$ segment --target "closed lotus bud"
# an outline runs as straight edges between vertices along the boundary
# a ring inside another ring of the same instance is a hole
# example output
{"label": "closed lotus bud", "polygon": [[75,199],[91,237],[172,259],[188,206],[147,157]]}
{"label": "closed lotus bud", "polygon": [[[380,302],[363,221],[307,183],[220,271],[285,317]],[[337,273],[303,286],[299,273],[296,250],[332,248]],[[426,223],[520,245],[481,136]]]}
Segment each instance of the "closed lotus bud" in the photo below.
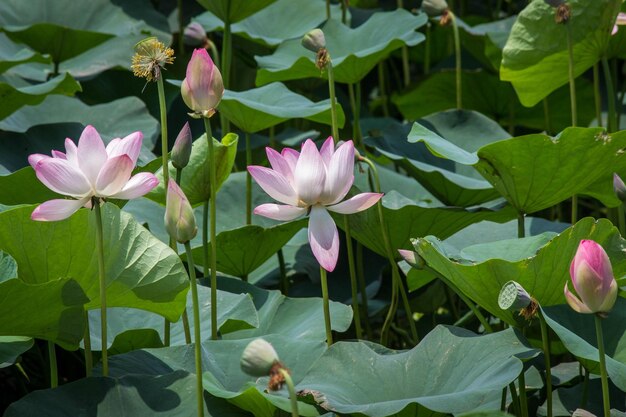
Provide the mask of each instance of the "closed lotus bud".
{"label": "closed lotus bud", "polygon": [[532,301],[532,298],[520,284],[514,281],[507,281],[502,288],[499,294],[498,300],[498,304],[501,309],[516,311],[524,308],[530,305]]}
{"label": "closed lotus bud", "polygon": [[193,111],[192,116],[197,117],[211,117],[215,112],[224,92],[224,87],[222,77],[220,71],[214,64],[207,51],[203,48],[199,48],[194,50],[192,57],[188,64],[186,72],[186,77],[183,81],[181,87],[181,95],[186,105]]}
{"label": "closed lotus bud", "polygon": [[424,266],[424,261],[416,252],[408,250],[398,249],[398,251],[405,261],[412,267],[418,269],[422,269]]}
{"label": "closed lotus bud", "polygon": [[180,243],[187,243],[197,235],[197,228],[193,210],[182,189],[178,186],[174,180],[170,179],[168,185],[167,199],[166,203],[165,222],[166,229],[171,237]]}
{"label": "closed lotus bud", "polygon": [[307,49],[313,52],[317,53],[321,49],[326,47],[325,38],[324,34],[322,30],[317,28],[310,31],[304,35],[301,41],[302,45]]}
{"label": "closed lotus bud", "polygon": [[626,185],[619,175],[616,173],[614,173],[613,180],[613,185],[616,195],[622,202],[626,202]]}
{"label": "closed lotus bud", "polygon": [[196,22],[192,22],[184,28],[184,43],[188,45],[196,47],[197,46],[204,47],[207,43],[208,39],[206,35],[206,32],[202,25]]}
{"label": "closed lotus bud", "polygon": [[265,376],[269,376],[271,371],[275,364],[279,363],[278,355],[271,344],[263,339],[259,338],[254,340],[247,345],[242,354],[240,364],[242,371],[249,375],[257,377]]}
{"label": "closed lotus bud", "polygon": [[565,283],[564,292],[568,304],[576,311],[580,313],[606,313],[610,311],[615,303],[618,290],[617,283],[614,277],[611,264],[607,254],[597,242],[590,240],[582,240],[572,261],[570,268],[571,280],[578,297],[569,291],[568,282]]}
{"label": "closed lotus bud", "polygon": [[176,139],[171,152],[171,160],[174,167],[178,169],[182,169],[187,166],[190,158],[192,147],[192,136],[188,121],[185,124],[179,133]]}
{"label": "closed lotus bud", "polygon": [[422,11],[426,13],[430,17],[435,17],[443,15],[449,8],[447,2],[444,0],[423,0],[421,7]]}

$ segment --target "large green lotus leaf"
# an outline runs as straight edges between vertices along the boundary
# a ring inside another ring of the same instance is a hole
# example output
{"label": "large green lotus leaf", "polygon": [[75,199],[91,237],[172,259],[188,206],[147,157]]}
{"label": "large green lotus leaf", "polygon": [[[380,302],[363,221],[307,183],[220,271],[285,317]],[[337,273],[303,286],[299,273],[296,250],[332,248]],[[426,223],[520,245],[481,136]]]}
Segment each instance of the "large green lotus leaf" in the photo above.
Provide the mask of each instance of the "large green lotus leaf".
{"label": "large green lotus leaf", "polygon": [[[330,98],[316,103],[301,95],[290,91],[284,84],[277,82],[260,87],[240,92],[226,90],[217,110],[244,132],[253,133],[271,127],[290,119],[302,118],[329,125],[331,124],[331,109]],[[345,116],[339,103],[336,108],[338,127],[343,128],[345,121]]]}
{"label": "large green lotus leaf", "polygon": [[[131,307],[152,311],[175,322],[184,310],[188,281],[182,262],[173,251],[136,222],[129,214],[121,212],[115,205],[107,203],[102,208],[104,236],[104,248],[107,294],[107,305],[111,307]],[[34,206],[25,206],[0,213],[0,249],[14,257],[19,267],[19,279],[29,285],[50,283],[61,277],[75,278],[91,301],[86,306],[89,310],[100,307],[95,234],[95,217],[89,210],[81,209],[68,219],[57,222],[39,222],[29,219]],[[36,300],[40,308],[42,300]]]}
{"label": "large green lotus leaf", "polygon": [[[35,391],[10,405],[5,414],[6,417],[28,416],[57,417],[67,416],[84,417],[133,417],[144,416],[167,417],[193,417],[198,415],[195,388],[196,376],[183,371],[171,371],[156,375],[120,375],[116,377],[90,377],[69,383],[53,389]],[[206,410],[204,415],[216,417],[220,415]]]}
{"label": "large green lotus leaf", "polygon": [[44,56],[30,49],[24,45],[15,43],[8,38],[5,34],[0,32],[0,74],[12,67],[18,65],[30,62],[37,63],[50,63],[51,61],[50,56]]}
{"label": "large green lotus leaf", "polygon": [[[273,417],[277,408],[287,411],[291,410],[286,394],[286,388],[270,394],[266,393],[268,377],[257,378],[247,375],[240,369],[240,361],[243,350],[254,339],[242,339],[240,340],[209,340],[202,343],[203,381],[204,389],[214,396],[227,399],[233,404],[257,417]],[[125,375],[130,373],[161,374],[173,370],[183,370],[195,373],[193,346],[186,345],[160,349],[145,349],[111,357],[109,364],[110,375]],[[263,337],[273,345],[282,363],[290,369],[294,384],[298,382],[316,362],[326,349],[326,342],[286,337],[279,335],[267,335]],[[315,407],[301,402],[298,404],[299,414],[306,417],[319,415]]]}
{"label": "large green lotus leaf", "polygon": [[[206,139],[206,134],[204,134],[194,141],[189,162],[183,171],[180,185],[192,206],[196,206],[208,200],[210,196],[209,163],[208,143]],[[214,159],[217,163],[216,170],[216,183],[218,191],[230,174],[235,160],[238,138],[236,134],[230,133],[223,137],[221,142],[213,138]],[[145,196],[165,206],[165,186],[161,169],[156,174],[160,181],[159,185]],[[169,163],[169,178],[175,178],[176,169]]]}
{"label": "large green lotus leaf", "polygon": [[57,76],[44,83],[26,86],[14,87],[9,79],[8,83],[0,76],[0,120],[5,118],[23,106],[28,105],[36,105],[42,102],[47,96],[52,94],[71,95],[81,90],[80,86],[68,73]]}
{"label": "large green lotus leaf", "polygon": [[553,91],[568,82],[568,54],[567,31],[571,31],[573,46],[574,77],[579,76],[596,63],[602,55],[607,47],[613,25],[621,4],[620,0],[599,0],[591,2],[584,0],[572,0],[567,2],[571,9],[571,17],[566,24],[555,24],[555,9],[544,1],[537,0],[530,3],[519,15],[512,28],[503,52],[500,76],[502,80],[512,82],[520,100],[526,106],[533,106]]}
{"label": "large green lotus leaf", "polygon": [[198,0],[198,2],[214,15],[224,22],[234,23],[258,12],[276,1],[277,0],[257,0],[253,1],[245,0]]}
{"label": "large green lotus leaf", "polygon": [[[313,394],[323,408],[341,414],[359,414],[371,417],[383,417],[393,415],[429,415],[428,411],[457,414],[472,411],[498,409],[503,388],[516,379],[523,368],[522,361],[516,356],[524,356],[535,353],[513,329],[489,335],[480,336],[461,328],[437,326],[414,348],[406,352],[382,351],[362,342],[353,343],[339,342],[330,347],[303,379],[297,385],[297,389]],[[346,364],[350,364],[350,372],[345,372]]]}
{"label": "large green lotus leaf", "polygon": [[508,38],[516,16],[511,16],[504,19],[477,25],[472,27],[467,25],[459,19],[460,39],[462,44],[465,48],[470,53],[487,68],[495,72],[499,71],[502,58],[502,51]]}
{"label": "large green lotus leaf", "polygon": [[[544,107],[541,103],[531,108],[523,106],[519,101],[510,83],[503,82],[495,75],[482,71],[465,71],[463,75],[463,108],[479,112],[505,126],[512,124],[540,130],[546,130]],[[412,90],[392,96],[392,100],[406,120],[414,120],[432,113],[456,107],[455,73],[450,71],[434,73]],[[562,86],[547,97],[548,102],[550,131],[558,132],[571,125],[569,86]],[[578,106],[578,123],[582,126],[587,126],[595,117],[594,95],[592,83],[581,77],[576,83]],[[422,97],[430,97],[424,101]]]}
{"label": "large green lotus leaf", "polygon": [[[108,347],[120,345],[118,339],[131,342],[135,349],[141,348],[162,347],[163,343],[164,320],[161,316],[150,312],[128,308],[112,308],[107,311]],[[217,290],[217,322],[219,331],[222,335],[239,330],[257,327],[259,323],[257,312],[250,296],[246,294],[236,294],[221,290]],[[210,287],[198,286],[202,340],[209,339],[211,334],[211,319]],[[93,310],[88,313],[91,332],[91,349],[98,351],[102,349],[100,330],[101,323],[99,311]],[[182,320],[170,324],[170,346],[176,346],[186,344]],[[194,327],[192,316],[193,306],[191,292],[187,292],[187,310],[189,317],[189,324],[192,336]],[[145,338],[145,331],[150,331],[155,337],[151,339]],[[141,342],[147,340],[148,344]]]}
{"label": "large green lotus leaf", "polygon": [[0,369],[12,365],[20,355],[30,349],[33,345],[33,339],[29,337],[19,336],[0,336]]}
{"label": "large green lotus leaf", "polygon": [[494,315],[512,324],[516,323],[513,313],[501,310],[497,303],[498,295],[503,285],[510,280],[518,281],[542,306],[547,306],[566,303],[563,293],[564,284],[569,278],[569,266],[581,239],[591,239],[603,245],[612,260],[613,269],[617,277],[626,273],[626,254],[622,251],[623,243],[616,228],[606,219],[597,220],[585,218],[547,242],[553,234],[535,236],[522,239],[512,239],[464,247],[455,247],[431,236],[418,240],[416,247],[418,253],[432,269],[459,288],[463,293]]}
{"label": "large green lotus leaf", "polygon": [[[268,46],[276,46],[289,39],[300,38],[310,30],[315,28],[327,20],[325,3],[321,1],[299,0],[278,0],[254,14],[236,23],[231,26],[232,33],[252,40]],[[201,24],[207,32],[223,29],[224,23],[209,11],[191,19]],[[331,4],[331,17],[340,18],[342,9],[339,5]],[[281,20],[279,25],[275,24],[277,16],[288,16],[289,18]]]}
{"label": "large green lotus leaf", "polygon": [[[587,400],[584,410],[596,416],[603,415],[603,403],[601,381],[600,376],[591,375],[587,384],[579,383],[575,385],[569,385],[561,386],[554,390],[553,395],[553,399],[552,412],[554,416],[570,417],[573,413],[573,411],[581,407],[581,398],[586,398]],[[623,417],[623,412],[617,411],[623,408],[626,401],[626,394],[617,388],[613,384],[609,384],[609,396],[611,407],[610,417]],[[547,407],[545,402],[537,410],[537,415],[547,416]],[[581,366],[577,362],[576,366],[577,372],[576,377]]]}
{"label": "large green lotus leaf", "polygon": [[[599,355],[593,314],[581,314],[574,311],[568,305],[548,306],[543,309],[546,322],[559,337],[569,352],[589,363],[591,370],[598,374],[600,373],[598,364]],[[617,296],[616,304],[606,318],[602,320],[602,325],[605,347],[607,371],[612,382],[619,387],[622,391],[626,391],[626,299]]]}
{"label": "large green lotus leaf", "polygon": [[[520,213],[532,213],[552,206],[576,194],[588,193],[599,199],[605,204],[614,205],[616,200],[612,186],[613,173],[626,170],[626,160],[621,156],[626,145],[626,131],[607,135],[602,128],[568,128],[555,138],[544,134],[534,134],[513,138],[482,147],[478,152],[479,162],[475,165],[478,170]],[[600,180],[605,188],[587,192],[591,185],[596,185]]]}
{"label": "large green lotus leaf", "polygon": [[[323,26],[327,47],[332,59],[335,82],[356,83],[366,76],[373,67],[393,51],[403,46],[413,46],[424,40],[424,35],[415,31],[427,22],[427,17],[423,13],[416,16],[403,9],[399,9],[392,12],[383,12],[375,13],[359,27],[352,29],[334,19],[327,21]],[[315,54],[303,48],[299,38],[282,43],[271,56],[256,56],[259,67],[256,79],[258,85],[293,79],[327,77],[314,65]]]}

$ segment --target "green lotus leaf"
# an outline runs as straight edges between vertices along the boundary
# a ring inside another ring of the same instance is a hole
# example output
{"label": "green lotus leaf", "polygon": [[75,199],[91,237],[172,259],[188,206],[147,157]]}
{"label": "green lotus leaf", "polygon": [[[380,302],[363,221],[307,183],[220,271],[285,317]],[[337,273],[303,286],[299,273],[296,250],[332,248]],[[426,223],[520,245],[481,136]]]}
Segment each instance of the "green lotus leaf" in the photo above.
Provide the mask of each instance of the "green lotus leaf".
{"label": "green lotus leaf", "polygon": [[29,337],[19,336],[0,336],[0,369],[14,364],[18,357],[23,353],[29,350],[33,345],[33,339]]}
{"label": "green lotus leaf", "polygon": [[418,240],[416,250],[430,268],[457,287],[463,293],[494,315],[511,324],[515,324],[517,314],[499,309],[497,301],[500,290],[507,281],[514,280],[519,283],[544,307],[565,303],[563,292],[564,285],[569,278],[569,267],[581,239],[591,239],[603,245],[612,260],[613,268],[617,277],[626,273],[626,254],[621,250],[623,243],[616,228],[606,219],[597,220],[585,218],[556,236],[550,232],[527,238],[496,241],[476,245],[462,246],[462,241],[457,238],[457,247],[431,236]]}
{"label": "green lotus leaf", "polygon": [[511,31],[511,29],[516,19],[516,16],[511,16],[504,19],[472,26],[467,25],[459,18],[460,39],[462,44],[465,48],[470,53],[487,68],[498,73],[502,58],[502,52]]}
{"label": "green lotus leaf", "polygon": [[253,1],[245,0],[198,0],[198,2],[214,15],[224,22],[234,23],[254,14],[265,8],[275,2],[277,0],[257,0]]}
{"label": "green lotus leaf", "polygon": [[[321,101],[316,103],[301,95],[290,91],[284,84],[276,82],[261,87],[239,92],[227,90],[219,105],[219,112],[224,115],[234,124],[246,133],[254,133],[294,118],[302,118],[325,124],[331,125],[331,105],[329,99]],[[338,127],[343,128],[345,121],[345,116],[341,107],[337,103],[337,119]]]}
{"label": "green lotus leaf", "polygon": [[[424,40],[424,36],[415,30],[426,23],[427,19],[425,14],[414,15],[402,8],[391,12],[374,13],[365,23],[353,30],[334,19],[329,20],[322,26],[325,36],[327,47],[332,59],[335,82],[348,83],[358,83],[377,63],[386,57],[393,51],[403,46],[413,46]],[[261,85],[276,81],[281,81],[294,79],[326,77],[326,73],[320,73],[314,62],[315,55],[301,46],[300,38],[283,42],[272,55],[256,57],[259,68],[256,79],[256,84]]]}
{"label": "green lotus leaf", "polygon": [[0,32],[0,73],[4,72],[10,68],[18,65],[31,62],[36,63],[50,63],[51,61],[50,57],[42,55],[30,49],[24,45],[17,44],[10,40],[4,33]]}
{"label": "green lotus leaf", "polygon": [[567,23],[559,24],[555,23],[555,8],[543,1],[533,1],[520,13],[512,28],[503,52],[500,74],[501,79],[512,83],[522,104],[529,107],[533,106],[553,91],[569,82],[568,30],[571,35],[573,46],[574,77],[578,77],[596,63],[607,48],[612,28],[621,3],[619,0],[600,0],[592,2],[584,0],[572,0],[567,2],[571,12],[571,16]]}
{"label": "green lotus leaf", "polygon": [[[172,321],[176,321],[184,309],[186,293],[188,289],[188,279],[182,263],[175,253],[136,222],[129,214],[121,212],[115,205],[108,203],[102,207],[104,235],[104,248],[107,294],[107,305],[111,307],[130,307],[152,311]],[[10,254],[17,262],[19,269],[19,278],[24,285],[45,285],[64,277],[76,279],[90,300],[85,307],[89,309],[99,308],[98,272],[95,236],[95,218],[89,210],[82,209],[66,220],[55,222],[40,222],[29,219],[34,206],[24,206],[0,213],[0,249]]]}
{"label": "green lotus leaf", "polygon": [[[297,385],[297,389],[311,394],[324,409],[342,414],[359,414],[371,417],[383,417],[391,415],[429,415],[433,412],[458,414],[483,409],[498,409],[503,388],[516,379],[523,368],[522,361],[517,357],[535,354],[534,350],[512,329],[493,334],[480,336],[461,328],[437,326],[413,349],[403,352],[392,351],[379,346],[374,350],[372,345],[361,342],[339,342],[331,346]],[[337,369],[345,369],[345,364],[351,364],[350,371],[337,372]]]}

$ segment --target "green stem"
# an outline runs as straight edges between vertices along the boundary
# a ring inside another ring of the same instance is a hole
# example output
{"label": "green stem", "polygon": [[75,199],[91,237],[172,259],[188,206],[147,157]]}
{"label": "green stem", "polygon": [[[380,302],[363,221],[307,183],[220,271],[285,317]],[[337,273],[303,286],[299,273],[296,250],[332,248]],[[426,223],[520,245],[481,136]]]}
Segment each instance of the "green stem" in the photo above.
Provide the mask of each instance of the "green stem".
{"label": "green stem", "polygon": [[397,310],[398,302],[398,287],[396,278],[394,273],[392,269],[392,292],[391,296],[390,305],[381,330],[380,344],[387,347],[388,341],[389,331]]}
{"label": "green stem", "polygon": [[182,316],[183,328],[185,339],[185,343],[190,345],[191,341],[191,334],[190,330],[188,314],[186,308],[183,312]]}
{"label": "green stem", "polygon": [[500,408],[501,411],[504,412],[506,411],[507,390],[507,388],[506,387],[502,389],[501,403]]}
{"label": "green stem", "polygon": [[92,200],[96,221],[96,240],[98,259],[99,281],[100,302],[101,322],[102,363],[102,376],[108,376],[108,364],[107,341],[107,321],[106,298],[106,281],[104,257],[104,248],[103,231],[102,218],[99,198],[93,196]]}
{"label": "green stem", "polygon": [[346,241],[348,261],[351,286],[352,304],[355,326],[356,335],[357,339],[362,339],[362,331],[360,317],[360,308],[358,300],[358,285],[356,275],[356,270],[353,251],[353,244],[351,236],[351,228],[347,215],[344,215],[344,230],[346,237]]}
{"label": "green stem", "polygon": [[331,18],[331,9],[330,0],[326,0],[326,16],[327,20]]}
{"label": "green stem", "polygon": [[509,390],[511,394],[513,407],[514,411],[514,415],[519,416],[520,416],[519,397],[518,397],[516,388],[514,382],[513,382],[509,384]]}
{"label": "green stem", "polygon": [[330,99],[331,103],[331,119],[332,131],[333,139],[335,144],[340,140],[339,137],[337,117],[337,102],[335,89],[334,74],[333,70],[332,61],[329,60],[329,62],[326,68],[327,72]]}
{"label": "green stem", "polygon": [[278,250],[277,255],[279,264],[280,278],[281,293],[284,295],[288,295],[289,289],[289,282],[286,271],[286,266],[283,252],[282,248]]}
{"label": "green stem", "polygon": [[211,339],[216,340],[218,336],[217,331],[217,280],[216,257],[216,182],[215,161],[212,132],[209,118],[204,118],[204,122],[208,143],[209,163],[210,199],[209,205],[210,207],[210,243],[209,241],[210,251],[211,287],[211,320],[212,331]]}
{"label": "green stem", "polygon": [[[230,89],[230,72],[232,60],[232,41],[231,22],[227,19],[224,23],[224,27],[222,49],[222,56],[221,60],[222,64],[222,73],[221,71],[224,89]],[[220,114],[220,122],[222,130],[222,136],[225,135],[230,129],[229,122],[222,111]],[[228,6],[230,8],[230,1]]]}
{"label": "green stem", "polygon": [[359,285],[359,289],[361,296],[361,303],[365,317],[365,328],[368,340],[373,340],[373,335],[372,330],[369,318],[369,313],[368,302],[367,289],[365,281],[364,267],[363,262],[363,247],[361,243],[357,241],[356,250],[356,267],[357,277]]}
{"label": "green stem", "polygon": [[450,16],[453,29],[455,54],[456,68],[456,102],[457,110],[462,109],[462,76],[461,53],[461,49],[459,31],[458,26],[457,19],[453,12],[449,11]]}
{"label": "green stem", "polygon": [[578,198],[577,194],[572,196],[571,205],[571,223],[574,224],[577,222],[578,216]]}
{"label": "green stem", "polygon": [[626,216],[624,207],[623,203],[618,206],[618,223],[621,236],[624,237],[626,236]]}
{"label": "green stem", "polygon": [[574,72],[574,59],[573,44],[571,24],[569,23],[565,23],[567,29],[567,33],[566,35],[567,39],[568,53],[568,71],[570,92],[571,114],[572,126],[577,126],[577,107],[576,92]]}
{"label": "green stem", "polygon": [[298,404],[297,397],[292,379],[288,371],[283,368],[280,368],[279,371],[283,377],[288,388],[291,407],[291,411],[292,417],[299,417],[298,410]]}
{"label": "green stem", "polygon": [[360,122],[361,97],[361,82],[357,82],[355,85],[355,92],[354,125],[354,132],[353,132],[356,145],[359,149],[363,147],[362,139],[363,140]]}
{"label": "green stem", "polygon": [[171,338],[171,324],[169,320],[165,319],[164,320],[164,336],[163,343],[165,347],[169,347],[170,346]]}
{"label": "green stem", "polygon": [[519,398],[521,413],[521,417],[528,417],[528,403],[526,390],[524,369],[523,369],[519,376],[518,380],[519,392]]}
{"label": "green stem", "polygon": [[51,341],[47,341],[50,371],[50,384],[51,388],[56,388],[58,385],[58,379],[57,360],[56,356],[55,343]]}
{"label": "green stem", "polygon": [[333,342],[331,326],[331,322],[329,306],[329,299],[327,281],[327,277],[326,270],[320,266],[320,275],[322,291],[323,301],[323,306],[324,318],[326,333],[327,345],[330,346]]}
{"label": "green stem", "polygon": [[269,144],[271,148],[276,149],[275,127],[276,126],[271,126],[269,129]]}
{"label": "green stem", "polygon": [[193,314],[194,326],[194,342],[195,362],[196,382],[197,396],[198,416],[201,417],[204,415],[204,407],[202,377],[201,335],[198,291],[197,287],[195,267],[194,263],[192,250],[189,242],[185,242],[185,247],[189,272],[190,284],[192,295]]}
{"label": "green stem", "polygon": [[607,128],[609,133],[613,132],[615,131],[616,121],[615,96],[614,88],[610,69],[606,55],[602,59],[603,71],[606,85],[607,93],[608,113]]}
{"label": "green stem", "polygon": [[584,371],[583,384],[583,392],[581,397],[581,401],[580,408],[586,409],[587,408],[589,389],[589,372],[585,367]]}
{"label": "green stem", "polygon": [[[246,169],[246,225],[250,225],[252,217],[252,178],[249,172]],[[246,160],[246,166],[252,165],[252,153],[251,146],[250,133],[246,132],[245,134]]]}
{"label": "green stem", "polygon": [[184,35],[183,16],[182,7],[183,1],[181,0],[177,0],[177,17],[179,33],[178,41],[179,55],[183,56],[184,52],[184,38],[183,33]]}
{"label": "green stem", "polygon": [[548,331],[545,319],[540,312],[539,318],[545,362],[546,389],[547,417],[553,417],[552,404],[552,388],[551,373],[550,350],[550,344]]}
{"label": "green stem", "polygon": [[601,99],[602,101],[601,94],[599,84],[599,67],[597,62],[593,66],[593,80],[594,96],[596,117],[598,126],[602,128],[603,124],[601,109]]}
{"label": "green stem", "polygon": [[203,256],[203,277],[208,277],[209,273],[210,256],[209,239],[208,234],[209,236],[209,199],[203,203],[203,213],[202,234]]}
{"label": "green stem", "polygon": [[221,68],[221,60],[216,46],[215,43],[209,40],[208,43],[208,47],[210,50],[211,56],[213,60],[215,65],[219,68]]}
{"label": "green stem", "polygon": [[541,101],[543,101],[544,119],[544,128],[547,134],[550,135],[552,131],[551,124],[549,107],[549,103],[547,97],[546,97]]}
{"label": "green stem", "polygon": [[396,263],[396,271],[398,272],[398,276],[399,292],[407,318],[411,332],[412,341],[415,345],[420,340],[417,333],[417,329],[413,319],[413,314],[410,305],[407,293],[405,289],[402,281],[399,275],[399,271]]}
{"label": "green stem", "polygon": [[382,61],[377,65],[378,73],[378,80],[379,84],[380,98],[382,102],[382,106],[383,112],[384,117],[389,117],[389,110],[387,100],[385,81],[384,66],[384,62]]}
{"label": "green stem", "polygon": [[167,194],[168,183],[169,179],[168,154],[167,118],[167,112],[163,82],[163,78],[160,74],[157,78],[158,95],[159,103],[161,127],[161,143],[162,163],[163,183],[165,186],[165,193]]}
{"label": "green stem", "polygon": [[524,238],[525,236],[525,221],[524,214],[522,213],[518,213],[517,220],[518,220],[517,225],[518,223],[518,238]]}
{"label": "green stem", "polygon": [[601,317],[597,314],[594,315],[597,340],[599,355],[599,360],[601,376],[602,395],[603,405],[604,417],[610,417],[610,408],[609,391],[608,378],[606,368],[605,350],[603,336],[602,325],[602,321]]}
{"label": "green stem", "polygon": [[430,22],[427,22],[425,32],[425,48],[424,65],[423,69],[424,75],[428,75],[430,70],[430,65],[431,43],[431,26]]}
{"label": "green stem", "polygon": [[84,313],[85,321],[85,329],[84,338],[83,343],[84,341],[84,348],[85,366],[86,376],[89,377],[92,375],[93,361],[91,346],[90,330],[89,319],[88,311],[86,309]]}

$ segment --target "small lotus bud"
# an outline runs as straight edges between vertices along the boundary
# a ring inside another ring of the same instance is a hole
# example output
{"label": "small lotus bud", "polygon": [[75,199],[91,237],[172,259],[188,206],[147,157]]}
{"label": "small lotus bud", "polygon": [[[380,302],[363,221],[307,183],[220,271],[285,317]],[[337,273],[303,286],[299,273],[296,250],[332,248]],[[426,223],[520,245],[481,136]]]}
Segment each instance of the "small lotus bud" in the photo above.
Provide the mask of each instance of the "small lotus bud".
{"label": "small lotus bud", "polygon": [[203,117],[208,118],[212,116],[224,93],[223,79],[219,70],[214,64],[206,50],[207,49],[199,48],[194,50],[192,57],[188,64],[186,72],[186,77],[183,81],[181,87],[181,95],[186,105],[193,111],[192,116],[198,118]]}
{"label": "small lotus bud", "polygon": [[520,284],[514,281],[507,281],[502,288],[499,294],[498,300],[498,304],[501,309],[516,311],[524,308],[530,305],[532,301],[532,298]]}
{"label": "small lotus bud", "polygon": [[185,27],[183,37],[184,35],[184,43],[191,46],[198,47],[206,47],[208,40],[205,29],[197,22],[192,22]]}
{"label": "small lotus bud", "polygon": [[424,261],[416,252],[408,250],[398,249],[398,251],[405,261],[412,267],[418,269],[423,269],[424,265]]}
{"label": "small lotus bud", "polygon": [[326,47],[324,32],[320,29],[313,29],[303,36],[301,42],[304,47],[309,50],[316,53],[321,49]]}
{"label": "small lotus bud", "polygon": [[447,2],[444,0],[423,0],[421,7],[422,11],[426,13],[430,17],[435,17],[443,15],[449,8]]}
{"label": "small lotus bud", "polygon": [[623,202],[626,202],[626,185],[619,175],[616,173],[614,173],[613,180],[613,187],[617,197]]}
{"label": "small lotus bud", "polygon": [[242,354],[240,364],[242,371],[249,375],[257,377],[264,376],[269,376],[271,371],[275,364],[279,363],[278,355],[270,343],[260,338],[254,340],[247,345]]}
{"label": "small lotus bud", "polygon": [[192,136],[188,121],[185,124],[179,133],[176,139],[171,152],[171,160],[174,167],[178,169],[182,169],[187,166],[190,158],[192,147]]}
{"label": "small lotus bud", "polygon": [[174,180],[170,179],[168,184],[168,188],[166,206],[165,216],[164,220],[166,229],[171,237],[180,243],[187,243],[197,235],[197,228],[193,210],[189,202],[184,193]]}

